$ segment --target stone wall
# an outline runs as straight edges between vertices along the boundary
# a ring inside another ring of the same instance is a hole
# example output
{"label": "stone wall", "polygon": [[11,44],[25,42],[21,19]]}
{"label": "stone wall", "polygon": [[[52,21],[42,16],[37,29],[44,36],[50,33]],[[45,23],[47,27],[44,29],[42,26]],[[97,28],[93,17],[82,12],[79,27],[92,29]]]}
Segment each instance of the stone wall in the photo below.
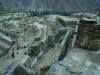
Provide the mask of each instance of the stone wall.
{"label": "stone wall", "polygon": [[77,44],[78,46],[86,49],[97,50],[98,50],[98,45],[99,47],[98,43],[100,42],[99,38],[100,40],[100,25],[95,22],[97,21],[89,20],[80,20],[79,25],[78,34],[76,42],[76,46]]}
{"label": "stone wall", "polygon": [[[18,62],[11,68],[11,66],[5,73],[7,74],[1,74],[4,75],[31,75],[30,73],[33,73],[32,75],[34,75],[34,73],[35,73],[37,72],[33,70],[28,68],[26,64],[28,63],[25,63],[29,60],[30,56],[24,56],[23,59],[22,59]],[[29,71],[30,71],[31,72],[29,72]],[[32,72],[32,71],[33,71],[34,72]]]}
{"label": "stone wall", "polygon": [[0,45],[0,49],[4,52],[6,51],[6,49]]}
{"label": "stone wall", "polygon": [[64,34],[65,35],[67,31],[67,29],[61,29],[63,30],[58,30],[55,35],[55,43],[59,42],[60,44],[62,42]]}
{"label": "stone wall", "polygon": [[[1,37],[0,36],[0,41],[4,42],[4,45],[1,45],[0,44],[0,48],[3,52],[0,56],[1,58],[1,56],[6,54],[12,46],[11,42]],[[8,45],[8,47],[5,46],[7,45],[5,45],[6,44]]]}
{"label": "stone wall", "polygon": [[39,45],[33,46],[31,46],[31,55],[38,55],[40,52],[40,43]]}
{"label": "stone wall", "polygon": [[[35,38],[35,39],[32,45],[31,45],[29,49],[30,51],[30,56],[37,55],[42,51],[46,52],[49,44],[50,43],[51,46],[54,46],[55,45],[55,40],[54,42],[51,37],[50,40],[52,40],[48,43],[49,39],[48,41],[48,36],[47,36],[42,40]],[[53,41],[54,43],[52,43]]]}
{"label": "stone wall", "polygon": [[57,25],[61,24],[59,25],[61,26],[62,25],[64,27],[70,27],[68,26],[72,27],[76,25],[77,25],[78,19],[76,18],[66,17],[62,16],[58,16],[56,20],[57,21]]}
{"label": "stone wall", "polygon": [[7,29],[4,29],[0,28],[0,32],[2,32],[4,34],[8,34],[8,36],[15,38],[18,36],[16,34],[12,32]]}
{"label": "stone wall", "polygon": [[41,46],[41,50],[45,52],[47,51],[48,45],[48,37],[44,37],[46,38],[41,41],[41,45],[39,46]]}
{"label": "stone wall", "polygon": [[65,27],[66,27],[66,21],[59,17],[57,17],[56,21]]}
{"label": "stone wall", "polygon": [[0,36],[0,40],[5,43],[7,43],[11,48],[12,44],[10,41],[9,41],[1,37]]}
{"label": "stone wall", "polygon": [[63,40],[62,41],[61,45],[59,46],[61,46],[61,50],[60,55],[58,60],[61,60],[65,57],[67,50],[70,38],[70,35],[71,31],[69,30],[67,30],[67,32]]}
{"label": "stone wall", "polygon": [[0,28],[0,32],[6,35],[6,33],[9,37],[14,38],[15,38],[17,45],[20,46],[18,42],[17,36],[18,37],[15,33],[14,33],[5,28],[6,29]]}
{"label": "stone wall", "polygon": [[31,63],[30,58],[29,58],[24,62],[23,66],[28,67],[26,68],[31,68],[32,61]]}
{"label": "stone wall", "polygon": [[46,72],[50,69],[51,65],[45,65],[47,66],[43,66],[40,70],[40,75],[46,75]]}

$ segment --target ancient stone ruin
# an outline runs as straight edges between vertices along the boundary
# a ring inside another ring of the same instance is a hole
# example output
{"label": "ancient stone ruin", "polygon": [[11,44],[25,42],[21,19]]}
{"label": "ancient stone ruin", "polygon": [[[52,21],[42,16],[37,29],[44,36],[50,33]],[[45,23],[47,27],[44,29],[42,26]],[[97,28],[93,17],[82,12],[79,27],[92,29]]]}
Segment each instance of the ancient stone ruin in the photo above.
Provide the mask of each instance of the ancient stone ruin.
{"label": "ancient stone ruin", "polygon": [[[14,16],[18,18],[20,17],[20,20],[12,19],[6,22],[0,23],[0,34],[1,32],[2,36],[0,36],[0,75],[100,75],[100,60],[99,62],[100,56],[100,22],[99,24],[100,19],[97,14],[93,14],[81,13],[73,14],[70,16],[50,15],[46,15],[42,17],[27,17],[29,16],[23,17],[20,13],[20,16],[15,13]],[[14,57],[12,57],[12,52],[14,52]],[[92,16],[95,15],[97,16]]]}

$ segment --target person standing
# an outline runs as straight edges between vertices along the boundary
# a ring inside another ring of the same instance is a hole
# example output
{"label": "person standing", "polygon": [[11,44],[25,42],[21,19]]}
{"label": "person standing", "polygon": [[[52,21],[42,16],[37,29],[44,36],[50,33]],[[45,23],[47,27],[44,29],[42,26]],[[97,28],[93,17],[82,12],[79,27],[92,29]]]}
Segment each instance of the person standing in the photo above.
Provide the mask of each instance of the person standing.
{"label": "person standing", "polygon": [[14,52],[12,52],[12,58],[14,58]]}
{"label": "person standing", "polygon": [[24,44],[24,48],[26,51],[26,46]]}
{"label": "person standing", "polygon": [[18,50],[18,45],[17,47],[17,52]]}
{"label": "person standing", "polygon": [[17,54],[19,54],[19,47],[17,45]]}
{"label": "person standing", "polygon": [[28,53],[25,52],[24,54],[26,55]]}

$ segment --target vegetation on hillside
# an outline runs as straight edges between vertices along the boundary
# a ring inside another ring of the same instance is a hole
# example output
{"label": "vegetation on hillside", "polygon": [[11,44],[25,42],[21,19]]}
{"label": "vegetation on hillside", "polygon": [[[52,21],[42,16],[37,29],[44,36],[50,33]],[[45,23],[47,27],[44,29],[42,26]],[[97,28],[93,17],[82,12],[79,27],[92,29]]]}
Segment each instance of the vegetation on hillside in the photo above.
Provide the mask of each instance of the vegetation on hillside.
{"label": "vegetation on hillside", "polygon": [[51,15],[58,15],[67,16],[71,16],[69,15],[73,13],[69,12],[61,12],[57,11],[53,12],[49,11],[30,11],[26,13],[30,13],[31,14],[27,16],[38,16]]}

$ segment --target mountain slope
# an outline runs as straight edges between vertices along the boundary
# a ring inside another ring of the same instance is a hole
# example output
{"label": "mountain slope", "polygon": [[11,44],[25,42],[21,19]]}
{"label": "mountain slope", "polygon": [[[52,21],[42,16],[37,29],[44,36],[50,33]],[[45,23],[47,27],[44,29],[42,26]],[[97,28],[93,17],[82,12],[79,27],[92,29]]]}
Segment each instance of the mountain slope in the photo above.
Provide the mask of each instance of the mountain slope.
{"label": "mountain slope", "polygon": [[13,10],[11,11],[16,10],[25,10],[23,11],[30,10],[36,10],[36,9],[40,11],[47,10],[53,11],[51,10],[56,11],[82,11],[86,10],[84,11],[90,10],[94,10],[100,8],[100,0],[0,0],[0,9],[3,10]]}

